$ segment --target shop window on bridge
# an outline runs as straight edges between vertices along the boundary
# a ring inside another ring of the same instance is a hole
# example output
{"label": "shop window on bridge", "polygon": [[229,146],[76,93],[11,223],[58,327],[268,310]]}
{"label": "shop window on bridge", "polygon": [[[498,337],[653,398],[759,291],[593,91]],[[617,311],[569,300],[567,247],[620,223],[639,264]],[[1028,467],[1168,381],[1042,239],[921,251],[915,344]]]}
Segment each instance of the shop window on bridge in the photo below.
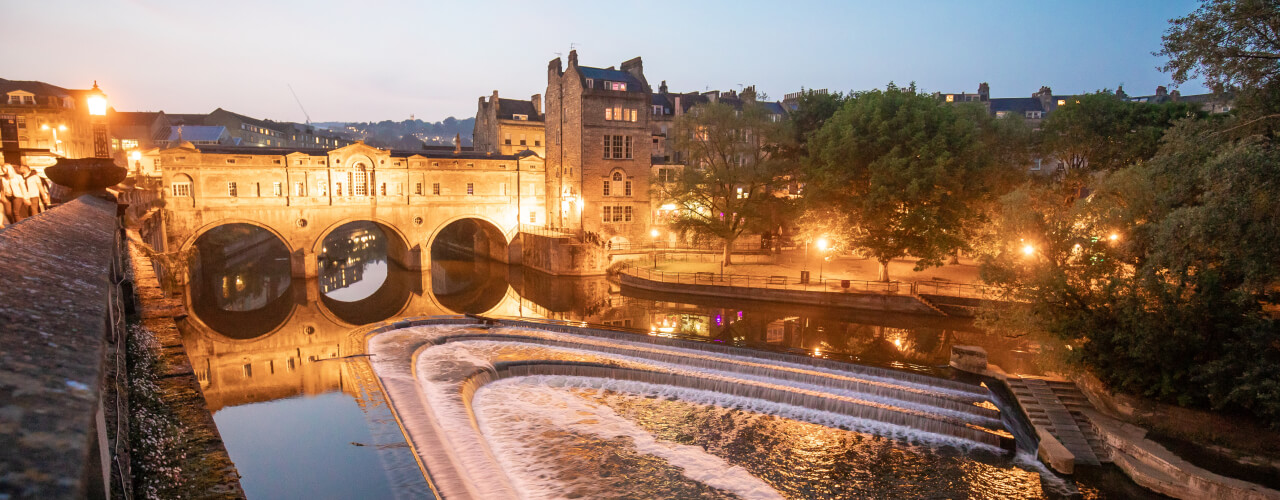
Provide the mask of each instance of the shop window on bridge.
{"label": "shop window on bridge", "polygon": [[171,192],[174,197],[191,197],[191,182],[173,182],[171,186]]}
{"label": "shop window on bridge", "polygon": [[474,183],[467,183],[466,186],[466,191],[467,195],[473,195],[474,193]]}
{"label": "shop window on bridge", "polygon": [[414,194],[417,195],[423,195],[423,183],[419,182],[418,181],[415,185]]}
{"label": "shop window on bridge", "polygon": [[283,194],[282,182],[273,182],[273,196],[279,197],[284,195]]}
{"label": "shop window on bridge", "polygon": [[301,182],[296,182],[294,188],[294,196],[305,196],[305,183]]}
{"label": "shop window on bridge", "polygon": [[433,195],[440,195],[441,193],[441,188],[440,183],[433,183],[432,187],[432,191]]}
{"label": "shop window on bridge", "polygon": [[236,182],[227,182],[227,191],[229,197],[238,197],[238,191]]}
{"label": "shop window on bridge", "polygon": [[634,214],[632,206],[604,206],[602,213],[602,222],[609,223],[631,222]]}

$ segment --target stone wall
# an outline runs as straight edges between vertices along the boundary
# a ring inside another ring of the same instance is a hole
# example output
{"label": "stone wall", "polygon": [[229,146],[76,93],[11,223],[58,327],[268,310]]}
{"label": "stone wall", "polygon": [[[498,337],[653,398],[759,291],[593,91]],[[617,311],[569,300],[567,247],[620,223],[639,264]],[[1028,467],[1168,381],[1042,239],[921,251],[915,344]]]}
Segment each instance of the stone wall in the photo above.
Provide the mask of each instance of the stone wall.
{"label": "stone wall", "polygon": [[563,237],[556,237],[527,233],[521,233],[518,237],[520,244],[522,265],[550,274],[568,276],[586,276],[603,274],[610,259],[602,246],[591,243],[583,243],[571,238]]}
{"label": "stone wall", "polygon": [[119,285],[125,278],[116,213],[116,203],[86,196],[0,230],[0,311],[0,431],[0,497],[77,498],[107,496],[113,485],[128,490],[128,471],[111,468],[117,462],[112,455],[114,432],[121,427],[111,418],[121,412],[115,397],[106,398],[103,388],[117,383],[107,375],[117,373],[115,364],[124,342],[123,306]]}

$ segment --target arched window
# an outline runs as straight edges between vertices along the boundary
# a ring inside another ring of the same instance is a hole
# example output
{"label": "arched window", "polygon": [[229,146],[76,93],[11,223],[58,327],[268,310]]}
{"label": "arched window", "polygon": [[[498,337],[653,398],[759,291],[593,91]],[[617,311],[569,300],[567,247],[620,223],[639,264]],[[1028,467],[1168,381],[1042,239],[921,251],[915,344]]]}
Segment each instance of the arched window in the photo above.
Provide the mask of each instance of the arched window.
{"label": "arched window", "polygon": [[626,177],[623,171],[614,171],[611,175],[610,180],[605,183],[609,185],[606,189],[606,195],[619,196],[630,196],[630,191],[624,187],[630,182],[625,180]]}
{"label": "arched window", "polygon": [[350,173],[351,196],[368,196],[369,192],[368,188],[369,178],[366,166],[362,163],[357,163],[354,171]]}

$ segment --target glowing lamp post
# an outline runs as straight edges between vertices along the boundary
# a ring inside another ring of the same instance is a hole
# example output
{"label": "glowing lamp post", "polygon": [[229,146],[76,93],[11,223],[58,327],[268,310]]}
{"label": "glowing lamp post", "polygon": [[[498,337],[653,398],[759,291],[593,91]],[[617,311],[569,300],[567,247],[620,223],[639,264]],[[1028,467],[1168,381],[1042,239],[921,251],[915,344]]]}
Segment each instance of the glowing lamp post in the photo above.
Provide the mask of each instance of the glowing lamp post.
{"label": "glowing lamp post", "polygon": [[656,243],[661,231],[655,228],[650,231],[650,233],[652,240],[652,249],[654,268],[657,269],[657,250]]}
{"label": "glowing lamp post", "polygon": [[94,86],[88,93],[86,98],[93,132],[94,157],[76,159],[60,158],[55,165],[45,169],[45,173],[51,180],[60,185],[69,188],[70,192],[62,201],[73,199],[83,194],[91,194],[115,201],[115,197],[106,192],[106,188],[117,184],[124,180],[127,175],[127,170],[114,164],[110,156],[110,147],[105,116],[107,107],[106,95],[99,89],[95,80]]}
{"label": "glowing lamp post", "polygon": [[829,242],[826,237],[820,237],[816,242],[819,251],[820,261],[820,267],[819,280],[821,284],[823,277],[823,267],[825,263],[825,253],[829,246]]}
{"label": "glowing lamp post", "polygon": [[95,79],[93,88],[87,93],[87,103],[92,127],[94,147],[94,156],[98,158],[110,158],[110,150],[106,122],[105,118],[107,107],[106,95],[99,88]]}

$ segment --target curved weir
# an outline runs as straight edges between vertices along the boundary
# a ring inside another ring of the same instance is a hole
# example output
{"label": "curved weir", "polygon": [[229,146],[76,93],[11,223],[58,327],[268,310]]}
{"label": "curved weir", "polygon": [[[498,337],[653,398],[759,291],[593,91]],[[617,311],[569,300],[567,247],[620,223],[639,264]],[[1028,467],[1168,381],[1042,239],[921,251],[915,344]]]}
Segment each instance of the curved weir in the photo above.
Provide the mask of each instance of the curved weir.
{"label": "curved weir", "polygon": [[[884,447],[926,455],[928,460],[966,460],[963,484],[971,474],[967,454],[1001,455],[1014,446],[985,387],[921,375],[710,344],[605,331],[554,327],[557,331],[520,327],[488,328],[473,324],[432,324],[376,333],[367,339],[371,363],[431,481],[445,498],[510,498],[562,496],[568,491],[590,491],[617,477],[652,477],[656,484],[635,484],[630,480],[606,486],[640,495],[782,498],[781,491],[810,497],[813,478],[764,464],[792,459],[765,456],[774,445],[761,444],[736,453],[727,450],[745,439],[809,439],[835,432],[821,443],[860,441],[868,434],[877,444],[851,448]],[[926,449],[960,450],[934,456]],[[1037,474],[1013,468],[1017,473],[1038,478]]]}

